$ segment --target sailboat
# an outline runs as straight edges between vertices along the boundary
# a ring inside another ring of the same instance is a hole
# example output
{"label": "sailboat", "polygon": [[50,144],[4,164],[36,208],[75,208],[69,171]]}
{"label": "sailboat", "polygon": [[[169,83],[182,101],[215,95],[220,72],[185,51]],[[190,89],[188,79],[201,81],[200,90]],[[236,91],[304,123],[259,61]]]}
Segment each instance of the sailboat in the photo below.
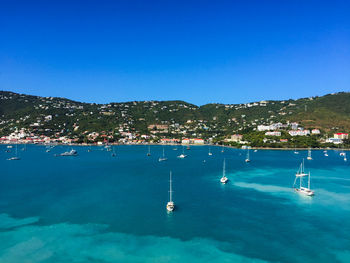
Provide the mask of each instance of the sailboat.
{"label": "sailboat", "polygon": [[115,147],[112,147],[112,152],[111,156],[114,157],[116,157]]}
{"label": "sailboat", "polygon": [[209,146],[209,150],[208,155],[211,156],[212,156],[211,149]]}
{"label": "sailboat", "polygon": [[308,151],[308,155],[307,160],[312,160],[311,152],[311,148],[309,148]]}
{"label": "sailboat", "polygon": [[9,161],[14,160],[20,160],[20,158],[18,156],[18,151],[17,147],[18,148],[16,143],[15,152],[15,156],[13,157],[8,158],[7,160],[11,160]]}
{"label": "sailboat", "polygon": [[159,162],[164,161],[168,160],[167,159],[165,156],[164,147],[163,148],[163,156],[159,158]]}
{"label": "sailboat", "polygon": [[150,147],[150,145],[148,145],[148,151],[147,156],[151,156]]}
{"label": "sailboat", "polygon": [[[308,196],[313,196],[315,192],[310,189],[310,176],[311,178],[310,171],[307,175],[304,170],[304,158],[302,162],[298,171],[295,176],[296,176],[293,186],[294,190],[299,193]],[[308,178],[308,183],[307,187],[304,187],[303,185],[302,178],[307,176]],[[296,185],[298,178],[299,180],[299,187],[296,187]]]}
{"label": "sailboat", "polygon": [[26,145],[25,143],[22,149],[20,150],[25,151],[26,151]]}
{"label": "sailboat", "polygon": [[324,151],[324,156],[328,157],[329,156],[327,152],[328,151]]}
{"label": "sailboat", "polygon": [[183,149],[182,154],[179,155],[178,158],[182,158],[182,159],[188,156],[184,154],[184,146]]}
{"label": "sailboat", "polygon": [[173,194],[172,187],[172,173],[170,170],[169,190],[169,201],[167,203],[166,208],[168,212],[170,212],[174,211],[175,207],[175,205],[172,199],[172,192]]}
{"label": "sailboat", "polygon": [[347,161],[347,158],[345,152],[344,155],[344,161]]}
{"label": "sailboat", "polygon": [[247,151],[247,155],[245,161],[245,162],[249,163],[247,162],[250,162],[249,149],[248,147]]}
{"label": "sailboat", "polygon": [[190,150],[190,145],[188,145],[186,149],[189,150]]}
{"label": "sailboat", "polygon": [[296,149],[296,147],[294,147],[294,154],[299,154],[299,153]]}
{"label": "sailboat", "polygon": [[223,165],[223,174],[220,180],[221,183],[226,184],[228,180],[227,176],[226,178],[225,164],[225,160],[224,158]]}
{"label": "sailboat", "polygon": [[224,153],[224,146],[222,146],[221,154],[222,153]]}

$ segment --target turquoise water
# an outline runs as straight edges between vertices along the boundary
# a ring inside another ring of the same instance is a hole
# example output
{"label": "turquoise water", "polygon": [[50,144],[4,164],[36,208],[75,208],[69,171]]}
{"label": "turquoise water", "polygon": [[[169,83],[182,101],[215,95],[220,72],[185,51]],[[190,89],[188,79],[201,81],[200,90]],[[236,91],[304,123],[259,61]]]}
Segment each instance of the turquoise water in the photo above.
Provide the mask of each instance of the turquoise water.
{"label": "turquoise water", "polygon": [[[330,157],[324,157],[322,151],[313,151],[314,160],[305,162],[306,170],[312,173],[311,187],[316,191],[313,198],[300,196],[292,190],[294,175],[303,157],[308,154],[305,150],[296,155],[291,151],[275,151],[261,150],[255,153],[251,152],[251,163],[245,163],[245,150],[227,149],[221,154],[221,148],[211,147],[214,156],[208,156],[208,146],[191,147],[185,160],[175,157],[183,152],[180,146],[176,152],[172,146],[166,146],[165,151],[169,161],[157,162],[162,153],[162,146],[151,146],[151,157],[146,156],[148,146],[116,146],[117,157],[111,157],[111,152],[104,151],[102,147],[93,147],[90,153],[87,147],[74,147],[80,155],[76,157],[54,157],[54,154],[70,150],[69,146],[58,146],[48,153],[43,146],[27,146],[26,151],[19,151],[21,161],[6,161],[12,154],[5,152],[6,146],[0,144],[0,262],[193,262],[350,262],[350,162],[344,162],[337,151],[328,151]],[[177,207],[175,213],[167,214],[165,207],[168,197],[168,182],[170,169],[173,173],[174,200]],[[225,186],[219,183],[224,157],[226,161],[226,171],[230,181]]]}

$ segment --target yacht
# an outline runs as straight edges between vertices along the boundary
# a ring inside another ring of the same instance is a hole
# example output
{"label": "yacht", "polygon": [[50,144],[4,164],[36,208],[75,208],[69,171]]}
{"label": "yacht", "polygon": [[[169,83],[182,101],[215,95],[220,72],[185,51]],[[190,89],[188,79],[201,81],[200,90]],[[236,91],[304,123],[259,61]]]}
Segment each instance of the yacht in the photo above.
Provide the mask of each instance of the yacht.
{"label": "yacht", "polygon": [[68,152],[65,152],[58,155],[55,156],[77,156],[78,154],[76,150],[72,149]]}
{"label": "yacht", "polygon": [[174,211],[175,207],[175,205],[172,199],[172,192],[173,194],[172,187],[172,174],[170,170],[169,190],[169,201],[167,203],[166,208],[168,212],[170,212]]}
{"label": "yacht", "polygon": [[224,158],[223,167],[223,174],[220,180],[221,183],[226,184],[228,180],[227,176],[226,178],[225,164],[225,160]]}
{"label": "yacht", "polygon": [[[304,160],[303,160],[298,171],[295,176],[296,176],[295,179],[293,186],[294,190],[298,193],[308,196],[313,196],[315,192],[310,189],[310,179],[311,175],[309,171],[308,175],[304,170]],[[308,182],[307,187],[304,187],[303,184],[303,179],[304,177],[308,177]],[[299,179],[299,187],[296,186],[296,184]]]}

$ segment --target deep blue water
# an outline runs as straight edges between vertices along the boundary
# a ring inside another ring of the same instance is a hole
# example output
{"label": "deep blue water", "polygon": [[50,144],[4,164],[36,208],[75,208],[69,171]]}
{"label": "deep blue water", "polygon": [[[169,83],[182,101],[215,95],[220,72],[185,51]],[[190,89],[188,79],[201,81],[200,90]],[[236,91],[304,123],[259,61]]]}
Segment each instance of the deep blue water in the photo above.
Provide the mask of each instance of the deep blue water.
{"label": "deep blue water", "polygon": [[[74,147],[80,155],[74,157],[54,157],[54,155],[71,149],[67,146],[58,146],[47,154],[45,146],[27,146],[26,152],[19,149],[20,161],[6,161],[14,153],[5,153],[6,145],[0,145],[0,262],[183,262],[350,262],[350,161],[344,162],[337,151],[328,151],[330,157],[325,157],[322,151],[313,151],[313,160],[305,162],[306,170],[312,172],[311,188],[316,191],[313,198],[301,196],[292,190],[294,175],[303,157],[307,156],[307,151],[300,151],[299,156],[290,151],[278,151],[260,150],[255,153],[251,151],[251,163],[245,163],[245,150],[225,149],[224,154],[219,147],[211,147],[214,156],[208,156],[208,146],[191,147],[185,160],[175,157],[183,152],[180,146],[176,152],[173,146],[164,146],[168,161],[157,162],[162,153],[162,146],[151,146],[151,157],[146,156],[148,146],[116,146],[117,157],[113,157],[101,147],[92,147],[92,152],[88,152],[86,147]],[[168,197],[168,182],[170,169],[173,173],[174,200],[177,210],[171,214],[167,213],[165,207]],[[225,186],[219,183],[224,157],[226,161],[226,171],[230,181]]]}

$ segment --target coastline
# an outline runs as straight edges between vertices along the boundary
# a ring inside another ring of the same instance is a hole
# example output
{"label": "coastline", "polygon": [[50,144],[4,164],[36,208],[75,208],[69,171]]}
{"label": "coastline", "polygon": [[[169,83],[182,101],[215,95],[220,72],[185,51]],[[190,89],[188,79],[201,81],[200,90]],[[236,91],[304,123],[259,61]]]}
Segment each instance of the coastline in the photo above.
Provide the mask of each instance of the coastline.
{"label": "coastline", "polygon": [[[232,149],[238,149],[247,150],[237,147],[225,145],[209,144],[174,144],[152,143],[129,143],[125,144],[115,143],[111,143],[107,145],[113,146],[122,146],[120,145],[129,146],[127,145],[134,146],[174,146],[205,146],[222,147]],[[99,145],[95,144],[85,144],[73,143],[69,144],[61,143],[53,143],[49,144],[39,143],[0,143],[0,145],[6,145],[4,146],[13,145],[26,145],[49,146],[74,146],[93,147],[91,146],[98,147],[102,147],[106,146],[106,144]],[[288,151],[293,150],[308,150],[309,148],[290,148],[284,147],[284,148],[262,147],[252,147],[249,149],[254,150],[284,150]],[[321,148],[311,148],[313,150],[333,150],[346,151],[350,151],[350,148],[336,148],[325,147]]]}

